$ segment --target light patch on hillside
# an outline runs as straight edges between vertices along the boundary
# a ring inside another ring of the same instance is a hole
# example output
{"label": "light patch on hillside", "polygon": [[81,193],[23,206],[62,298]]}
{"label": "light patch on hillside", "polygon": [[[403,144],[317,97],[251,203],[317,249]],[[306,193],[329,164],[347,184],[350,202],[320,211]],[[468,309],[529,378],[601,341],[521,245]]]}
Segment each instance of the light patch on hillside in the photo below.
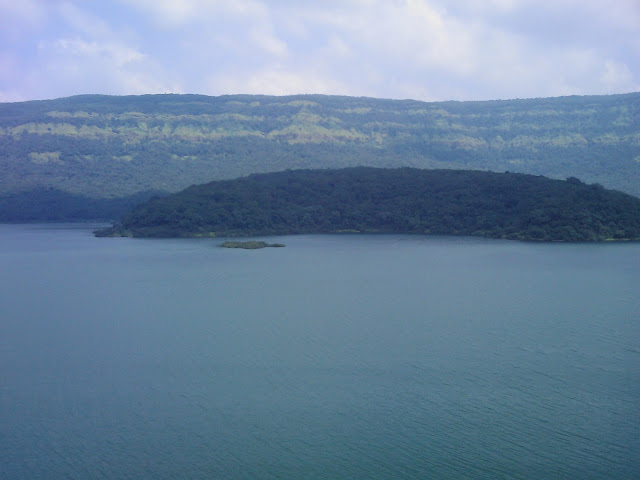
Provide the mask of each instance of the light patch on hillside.
{"label": "light patch on hillside", "polygon": [[60,160],[60,156],[61,152],[57,151],[58,152],[35,152],[29,153],[29,158],[33,163],[40,164],[55,163],[59,164],[63,164],[64,162]]}

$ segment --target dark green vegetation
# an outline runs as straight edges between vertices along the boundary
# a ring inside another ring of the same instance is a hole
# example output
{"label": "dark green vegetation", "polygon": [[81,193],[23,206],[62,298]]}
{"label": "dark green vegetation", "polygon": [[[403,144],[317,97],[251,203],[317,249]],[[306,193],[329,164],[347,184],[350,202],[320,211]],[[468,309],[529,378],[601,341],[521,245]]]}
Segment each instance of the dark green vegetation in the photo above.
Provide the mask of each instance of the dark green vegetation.
{"label": "dark green vegetation", "polygon": [[0,222],[7,223],[30,222],[71,222],[81,220],[111,220],[121,217],[135,206],[152,197],[157,195],[161,192],[142,192],[125,197],[111,198],[94,198],[44,187],[31,190],[7,194],[0,197]]}
{"label": "dark green vegetation", "polygon": [[285,245],[281,243],[275,243],[271,244],[263,241],[226,241],[219,246],[227,248],[255,249],[259,249],[269,247],[284,247]]}
{"label": "dark green vegetation", "polygon": [[[640,196],[640,93],[621,95],[473,102],[426,102],[315,95],[280,97],[243,95],[215,97],[188,95],[102,96],[88,95],[55,100],[0,104],[0,196],[3,202],[4,218],[29,218],[42,206],[42,189],[56,189],[82,207],[93,199],[115,199],[151,190],[173,192],[194,184],[256,173],[305,168],[339,168],[354,166],[441,168],[523,172],[557,178],[575,177]],[[100,217],[110,216],[108,209],[90,214]],[[34,188],[36,192],[30,204],[25,203]],[[25,194],[14,202],[15,194]]]}
{"label": "dark green vegetation", "polygon": [[190,187],[179,193],[152,199],[136,208],[119,225],[98,233],[103,236],[114,235],[166,237],[212,236],[240,236],[315,233],[365,232],[467,235],[512,239],[548,241],[640,240],[640,199],[622,192],[607,190],[599,185],[587,185],[573,177],[564,181],[526,174],[455,170],[385,169],[358,167],[338,170],[301,170],[262,174]]}

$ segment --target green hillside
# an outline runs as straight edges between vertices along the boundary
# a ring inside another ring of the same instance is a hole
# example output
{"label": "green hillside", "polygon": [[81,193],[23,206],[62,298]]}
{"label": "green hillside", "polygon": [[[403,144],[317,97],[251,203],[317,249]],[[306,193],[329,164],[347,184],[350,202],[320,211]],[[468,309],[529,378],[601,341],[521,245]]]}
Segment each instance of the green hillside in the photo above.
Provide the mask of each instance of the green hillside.
{"label": "green hillside", "polygon": [[337,168],[356,166],[474,169],[533,173],[561,179],[573,176],[640,196],[640,92],[623,95],[570,97],[523,100],[471,102],[428,102],[313,95],[280,97],[242,95],[214,97],[195,95],[81,96],[52,100],[0,104],[0,196],[44,188],[95,198],[116,198],[151,190],[174,192],[190,185],[254,173],[303,168]]}
{"label": "green hillside", "polygon": [[194,183],[264,171],[273,171],[288,168],[318,168],[365,164],[387,164],[426,167],[440,166],[519,171],[563,177],[573,175],[624,190],[637,190],[640,161],[640,93],[621,95],[482,102],[451,102],[433,103],[330,96],[299,96],[295,97],[164,95],[114,97],[106,96],[81,96],[49,101],[0,104],[0,134],[3,174],[0,189],[6,191],[25,186],[44,185],[96,196],[117,196],[153,189],[174,191]]}
{"label": "green hillside", "polygon": [[178,193],[149,200],[136,208],[115,227],[96,233],[100,236],[182,237],[275,235],[313,233],[366,232],[465,235],[524,240],[561,241],[640,240],[640,199],[624,193],[605,189],[599,185],[587,185],[572,177],[564,181],[524,174],[463,170],[424,170],[411,168],[387,169],[358,167],[335,170],[291,170],[277,173],[257,174],[238,179],[213,182],[188,188]]}

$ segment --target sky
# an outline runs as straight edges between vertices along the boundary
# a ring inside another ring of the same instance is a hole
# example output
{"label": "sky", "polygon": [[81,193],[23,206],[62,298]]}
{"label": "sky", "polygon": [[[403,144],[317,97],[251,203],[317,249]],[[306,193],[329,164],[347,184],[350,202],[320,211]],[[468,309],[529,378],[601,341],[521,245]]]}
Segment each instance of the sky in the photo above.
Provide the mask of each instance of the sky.
{"label": "sky", "polygon": [[507,99],[640,92],[640,0],[0,0],[0,102],[56,98],[89,93],[109,94],[190,93],[217,95],[242,93],[276,95],[301,94],[328,94],[431,101]]}

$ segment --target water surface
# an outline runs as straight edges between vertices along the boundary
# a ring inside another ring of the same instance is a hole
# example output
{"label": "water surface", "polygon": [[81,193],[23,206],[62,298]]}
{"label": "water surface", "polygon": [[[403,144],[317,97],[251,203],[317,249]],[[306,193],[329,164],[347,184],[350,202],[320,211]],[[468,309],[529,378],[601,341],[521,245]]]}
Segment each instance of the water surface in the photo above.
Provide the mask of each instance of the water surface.
{"label": "water surface", "polygon": [[160,240],[94,238],[88,225],[0,225],[0,479],[170,478],[271,479],[524,478],[630,479],[640,477],[640,244],[534,244],[480,239],[387,235],[303,236],[264,238],[285,243],[286,248],[251,251],[219,248],[220,239]]}

